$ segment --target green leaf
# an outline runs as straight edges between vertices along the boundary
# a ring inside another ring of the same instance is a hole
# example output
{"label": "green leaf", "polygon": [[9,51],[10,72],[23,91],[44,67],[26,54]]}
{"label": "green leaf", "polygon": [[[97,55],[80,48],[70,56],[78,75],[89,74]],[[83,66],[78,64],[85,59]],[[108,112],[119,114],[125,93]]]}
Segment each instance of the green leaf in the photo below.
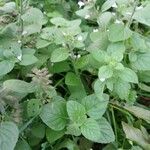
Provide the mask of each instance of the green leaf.
{"label": "green leaf", "polygon": [[134,146],[130,149],[133,150],[144,150],[140,147],[138,146]]}
{"label": "green leaf", "polygon": [[68,125],[67,128],[66,134],[68,134],[76,136],[80,136],[81,135],[81,131],[78,125],[79,124],[73,123],[72,123]]}
{"label": "green leaf", "polygon": [[114,141],[115,139],[115,137],[112,129],[110,125],[105,118],[101,118],[100,120],[96,121],[90,118],[88,118],[85,123],[81,126],[81,131],[84,136],[88,139],[94,142],[101,143],[109,143]]}
{"label": "green leaf", "polygon": [[138,79],[137,75],[134,71],[129,68],[124,68],[124,69],[119,71],[118,74],[119,77],[123,80],[127,82],[138,83]]}
{"label": "green leaf", "polygon": [[134,19],[139,22],[148,26],[150,26],[150,14],[149,16],[150,8],[150,4],[147,5],[147,6],[141,9],[136,11],[133,16],[133,20]]}
{"label": "green leaf", "polygon": [[119,62],[123,59],[123,55],[125,51],[125,46],[123,42],[115,42],[117,43],[113,43],[109,44],[109,45],[107,49],[108,54],[114,59],[118,62]]}
{"label": "green leaf", "polygon": [[76,76],[77,75],[71,72],[68,72],[66,76],[65,77],[65,84],[68,85],[72,86],[76,86],[80,84],[80,82],[79,78]]}
{"label": "green leaf", "polygon": [[91,52],[91,53],[94,58],[95,59],[99,62],[102,63],[106,63],[110,61],[110,56],[108,56],[107,52],[99,50],[94,50],[92,51]]}
{"label": "green leaf", "polygon": [[24,54],[26,55],[23,55],[20,63],[18,64],[25,66],[31,65],[37,62],[38,60],[34,55],[28,54]]}
{"label": "green leaf", "polygon": [[102,81],[102,82],[111,77],[112,77],[113,73],[113,70],[108,66],[103,66],[99,68],[98,76],[100,81]]}
{"label": "green leaf", "polygon": [[123,129],[126,135],[126,137],[130,140],[135,142],[141,146],[146,150],[150,149],[150,144],[149,143],[145,138],[143,134],[138,128],[134,128],[134,127],[123,122],[122,123]]}
{"label": "green leaf", "polygon": [[29,117],[34,117],[40,114],[40,113],[42,109],[42,104],[41,100],[37,99],[30,99],[27,105],[27,113]]}
{"label": "green leaf", "polygon": [[110,143],[114,141],[115,140],[115,136],[111,126],[107,120],[103,117],[99,120],[97,120],[97,121],[99,125],[99,129],[100,127],[99,131],[101,136],[99,138],[99,142],[102,143]]}
{"label": "green leaf", "polygon": [[107,0],[102,6],[101,11],[102,9],[102,13],[103,12],[111,8],[114,3],[115,5],[115,0]]}
{"label": "green leaf", "polygon": [[[92,53],[94,50],[96,54],[97,51],[97,53],[101,52],[101,51],[106,49],[109,43],[107,32],[105,32],[101,30],[97,31],[99,32],[92,32],[90,35],[90,39],[91,39],[93,43],[90,44],[88,48],[88,51]],[[100,54],[99,55],[100,57]]]}
{"label": "green leaf", "polygon": [[61,17],[54,17],[56,18],[53,18],[49,21],[52,21],[50,22],[57,26],[62,26],[66,27],[73,26],[79,26],[81,24],[81,20],[79,19],[74,20],[70,21],[67,20]]}
{"label": "green leaf", "polygon": [[4,122],[0,123],[0,149],[3,150],[14,150],[16,144],[19,136],[19,131],[16,125],[12,122]]}
{"label": "green leaf", "polygon": [[40,39],[38,39],[36,43],[36,48],[39,49],[47,47],[49,44],[50,46],[50,42],[46,40]]}
{"label": "green leaf", "polygon": [[46,137],[49,143],[53,143],[54,142],[62,137],[63,137],[63,136],[65,133],[65,129],[58,131],[53,130],[49,128],[47,128],[46,131]]}
{"label": "green leaf", "polygon": [[150,86],[147,85],[142,83],[140,83],[138,84],[140,89],[146,91],[146,92],[150,92]]}
{"label": "green leaf", "polygon": [[66,139],[64,139],[60,144],[60,142],[54,146],[54,149],[59,150],[65,149],[72,150],[79,150],[79,149],[76,143],[68,138]]}
{"label": "green leaf", "polygon": [[132,33],[132,31],[127,27],[126,27],[122,24],[112,24],[109,28],[108,37],[111,42],[117,42],[126,40],[131,37]]}
{"label": "green leaf", "polygon": [[83,105],[75,101],[68,101],[67,104],[67,111],[70,119],[74,122],[79,125],[82,125],[85,121],[87,117],[86,116],[86,111]]}
{"label": "green leaf", "polygon": [[129,83],[124,81],[120,79],[118,79],[114,84],[114,89],[115,93],[118,93],[116,94],[120,97],[118,98],[125,99],[127,100],[129,95],[130,89],[131,87]]}
{"label": "green leaf", "polygon": [[137,106],[126,106],[128,105],[124,106],[124,108],[137,117],[142,119],[148,122],[149,124],[150,122],[150,110],[145,109]]}
{"label": "green leaf", "polygon": [[109,97],[106,95],[102,95],[104,96],[100,98],[96,97],[96,95],[94,94],[90,94],[92,95],[86,96],[86,97],[82,99],[82,103],[85,107],[87,113],[91,118],[96,119],[100,119],[105,112],[107,108],[107,105],[109,101]]}
{"label": "green leaf", "polygon": [[105,87],[105,83],[100,81],[101,80],[96,80],[94,84],[94,91],[97,96],[100,97],[103,95],[104,87]]}
{"label": "green leaf", "polygon": [[35,84],[25,82],[25,81],[14,79],[10,79],[12,80],[7,80],[3,83],[3,87],[11,91],[17,92],[20,93],[31,93],[35,92],[36,88],[34,85]]}
{"label": "green leaf", "polygon": [[106,29],[110,22],[113,16],[110,12],[105,12],[101,14],[100,15],[97,20],[98,25],[99,23],[100,28]]}
{"label": "green leaf", "polygon": [[14,68],[15,64],[14,62],[8,60],[4,60],[0,62],[0,76],[2,76],[8,73]]}
{"label": "green leaf", "polygon": [[32,135],[36,137],[36,138],[40,138],[40,139],[44,138],[45,134],[45,125],[41,123],[34,123],[31,129],[31,131]]}
{"label": "green leaf", "polygon": [[24,35],[30,35],[35,33],[40,32],[40,31],[42,27],[43,19],[43,15],[41,11],[39,10],[41,9],[33,8],[29,8],[31,9],[27,9],[27,12],[21,16],[21,17],[23,21],[24,27],[24,31],[22,31],[27,33]]}
{"label": "green leaf", "polygon": [[[7,13],[13,13],[15,11],[16,7],[16,6],[15,2],[8,2],[3,5],[5,6],[0,6],[0,15]],[[0,2],[3,4],[3,3],[1,0]]]}
{"label": "green leaf", "polygon": [[147,52],[148,48],[145,37],[136,32],[134,32],[131,38],[131,43],[133,47],[136,51],[145,52]]}
{"label": "green leaf", "polygon": [[51,57],[51,61],[54,62],[60,62],[65,60],[69,57],[69,53],[68,49],[64,48],[60,48],[56,49],[52,52]]}
{"label": "green leaf", "polygon": [[66,72],[70,70],[70,67],[68,62],[67,61],[63,61],[63,62],[54,63],[54,65],[49,68],[52,73],[57,73]]}
{"label": "green leaf", "polygon": [[138,70],[147,71],[145,70],[150,70],[150,58],[149,60],[150,56],[150,52],[146,52],[148,53],[140,53],[136,54],[136,58],[137,57],[135,61],[131,63],[131,66],[136,69]]}
{"label": "green leaf", "polygon": [[66,125],[68,120],[67,119],[66,104],[64,101],[57,101],[55,102],[54,102],[47,104],[44,106],[42,111],[40,115],[41,118],[44,123],[52,129],[56,131],[59,131],[64,129]]}
{"label": "green leaf", "polygon": [[99,138],[101,135],[101,133],[99,131],[99,125],[94,119],[88,118],[85,122],[81,127],[81,132],[85,138],[86,138],[94,142],[98,142],[99,144]]}
{"label": "green leaf", "polygon": [[81,57],[75,61],[75,67],[78,69],[82,69],[88,65],[89,61],[89,55],[86,55]]}
{"label": "green leaf", "polygon": [[31,150],[31,148],[29,144],[28,144],[26,140],[22,139],[20,139],[17,143],[15,149],[16,150]]}

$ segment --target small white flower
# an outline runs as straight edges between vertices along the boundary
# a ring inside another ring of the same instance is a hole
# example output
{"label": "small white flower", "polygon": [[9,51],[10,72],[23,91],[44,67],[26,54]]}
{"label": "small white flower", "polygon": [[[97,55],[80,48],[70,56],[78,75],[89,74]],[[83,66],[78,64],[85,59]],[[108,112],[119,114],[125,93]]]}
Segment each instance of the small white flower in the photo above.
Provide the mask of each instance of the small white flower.
{"label": "small white flower", "polygon": [[107,79],[104,78],[100,78],[100,81],[103,82]]}
{"label": "small white flower", "polygon": [[115,22],[116,24],[120,24],[121,22],[121,21],[117,19]]}
{"label": "small white flower", "polygon": [[22,34],[23,36],[27,34],[27,31],[23,31]]}
{"label": "small white flower", "polygon": [[85,16],[85,19],[89,19],[90,17],[89,13],[88,15],[87,13]]}
{"label": "small white flower", "polygon": [[79,54],[78,53],[77,58],[80,58],[82,56]]}
{"label": "small white flower", "polygon": [[136,11],[137,10],[143,9],[143,6],[138,6],[140,7],[136,7]]}
{"label": "small white flower", "polygon": [[109,32],[109,29],[107,29],[107,32]]}
{"label": "small white flower", "polygon": [[112,15],[115,16],[116,15],[113,11]]}
{"label": "small white flower", "polygon": [[42,13],[46,15],[46,12],[45,11]]}
{"label": "small white flower", "polygon": [[85,3],[81,1],[78,2],[79,8],[80,8],[85,5]]}
{"label": "small white flower", "polygon": [[21,42],[21,40],[18,40],[19,45]]}
{"label": "small white flower", "polygon": [[62,43],[62,46],[65,47],[67,45],[64,43]]}
{"label": "small white flower", "polygon": [[130,12],[126,12],[126,15],[132,15],[132,13]]}
{"label": "small white flower", "polygon": [[22,54],[21,54],[17,56],[17,59],[21,61],[22,59]]}
{"label": "small white flower", "polygon": [[65,32],[61,33],[65,36],[67,35]]}
{"label": "small white flower", "polygon": [[98,32],[98,29],[93,29],[93,32]]}
{"label": "small white flower", "polygon": [[76,57],[78,56],[73,54],[72,57],[74,59],[78,58]]}
{"label": "small white flower", "polygon": [[81,35],[77,37],[78,42],[79,41],[82,41],[83,39],[83,37]]}
{"label": "small white flower", "polygon": [[116,3],[115,2],[112,6],[113,8],[117,8],[118,7]]}

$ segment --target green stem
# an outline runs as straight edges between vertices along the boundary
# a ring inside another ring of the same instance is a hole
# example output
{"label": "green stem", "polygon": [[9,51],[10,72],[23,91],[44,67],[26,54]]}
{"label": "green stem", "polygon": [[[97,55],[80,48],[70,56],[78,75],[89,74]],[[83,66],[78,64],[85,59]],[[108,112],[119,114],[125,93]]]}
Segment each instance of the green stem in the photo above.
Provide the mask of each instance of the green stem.
{"label": "green stem", "polygon": [[21,30],[21,34],[23,31],[23,21],[21,17],[23,14],[23,4],[22,0],[20,0],[20,18]]}
{"label": "green stem", "polygon": [[16,4],[16,8],[19,12],[19,0],[15,0]]}
{"label": "green stem", "polygon": [[138,4],[138,0],[136,0],[134,5],[133,10],[128,22],[127,26],[128,26],[129,28],[132,23],[133,17],[136,10],[136,8]]}
{"label": "green stem", "polygon": [[33,121],[37,116],[36,116],[32,118],[21,127],[19,132],[22,133]]}
{"label": "green stem", "polygon": [[116,138],[116,142],[118,146],[118,140],[117,127],[116,121],[114,113],[114,110],[112,106],[111,109],[112,117],[114,129]]}
{"label": "green stem", "polygon": [[65,78],[63,78],[59,80],[54,86],[55,89],[64,79]]}

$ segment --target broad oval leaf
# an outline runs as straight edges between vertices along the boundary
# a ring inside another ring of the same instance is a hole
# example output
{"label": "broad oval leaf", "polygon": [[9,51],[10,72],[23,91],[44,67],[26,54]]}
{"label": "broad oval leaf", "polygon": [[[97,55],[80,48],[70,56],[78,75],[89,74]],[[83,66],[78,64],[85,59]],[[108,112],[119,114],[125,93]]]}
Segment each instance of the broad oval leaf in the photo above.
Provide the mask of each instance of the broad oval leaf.
{"label": "broad oval leaf", "polygon": [[100,119],[105,112],[107,108],[108,100],[109,102],[109,97],[106,95],[104,95],[100,98],[99,98],[94,94],[92,94],[82,99],[82,103],[85,107],[87,113],[91,118],[96,119]]}
{"label": "broad oval leaf", "polygon": [[56,131],[59,131],[64,129],[68,121],[67,118],[68,118],[67,116],[66,107],[66,103],[63,101],[57,101],[55,102],[54,102],[47,104],[44,106],[42,111],[40,115],[41,118],[44,123],[52,129]]}
{"label": "broad oval leaf", "polygon": [[112,77],[113,73],[112,67],[111,69],[109,66],[103,66],[99,68],[99,70],[98,74],[99,80],[103,82],[104,81],[108,78]]}
{"label": "broad oval leaf", "polygon": [[4,60],[0,62],[0,76],[2,76],[8,73],[14,68],[15,64],[14,62],[8,60]]}
{"label": "broad oval leaf", "polygon": [[14,150],[14,148],[17,142],[19,135],[19,131],[16,125],[12,122],[3,122],[1,123],[0,124],[0,149],[3,150]]}
{"label": "broad oval leaf", "polygon": [[148,26],[150,26],[150,14],[149,16],[150,8],[150,4],[145,7],[139,10],[134,13],[133,18],[137,21]]}
{"label": "broad oval leaf", "polygon": [[3,83],[3,87],[11,91],[17,92],[20,93],[33,93],[36,89],[35,85],[31,83],[28,83],[24,81],[15,79],[10,79],[12,80],[7,80]]}
{"label": "broad oval leaf", "polygon": [[27,105],[27,113],[29,117],[34,117],[40,114],[40,113],[42,109],[42,104],[41,100],[37,99],[30,99]]}
{"label": "broad oval leaf", "polygon": [[137,75],[134,71],[129,68],[124,68],[124,69],[118,72],[118,76],[123,80],[128,82],[137,83],[138,83],[138,79]]}
{"label": "broad oval leaf", "polygon": [[101,119],[96,121],[90,118],[88,118],[85,123],[81,126],[81,131],[84,136],[88,139],[95,142],[100,143],[109,143],[114,141],[115,139],[115,137],[112,129],[110,125],[105,118],[101,118]]}
{"label": "broad oval leaf", "polygon": [[49,128],[47,128],[46,131],[46,137],[49,143],[52,143],[61,138],[65,133],[65,129],[58,131],[53,130]]}
{"label": "broad oval leaf", "polygon": [[71,120],[79,125],[81,125],[85,122],[86,118],[86,111],[83,105],[75,101],[71,101],[73,100],[67,102],[67,110],[69,117]]}
{"label": "broad oval leaf", "polygon": [[107,120],[103,117],[101,119],[97,121],[99,125],[101,135],[99,139],[100,143],[109,143],[114,141],[115,140],[115,136],[111,126]]}
{"label": "broad oval leaf", "polygon": [[64,48],[60,48],[56,49],[52,52],[51,57],[51,61],[54,62],[60,62],[65,60],[69,57],[69,53],[68,49]]}
{"label": "broad oval leaf", "polygon": [[27,10],[21,17],[23,21],[24,25],[24,29],[23,33],[27,33],[24,35],[30,35],[35,33],[40,32],[40,31],[42,27],[43,19],[43,15],[41,11],[40,10],[40,9],[35,8],[31,8]]}
{"label": "broad oval leaf", "polygon": [[19,64],[25,66],[31,65],[37,62],[38,60],[34,55],[30,54],[26,54],[22,56],[21,61]]}
{"label": "broad oval leaf", "polygon": [[150,149],[150,144],[149,143],[145,138],[145,136],[142,132],[142,131],[137,128],[132,127],[134,126],[129,125],[124,122],[122,122],[123,129],[125,133],[127,138],[130,140],[131,140],[135,142],[141,146],[146,150]]}
{"label": "broad oval leaf", "polygon": [[149,60],[150,56],[150,52],[146,52],[148,53],[139,53],[136,55],[137,57],[135,61],[131,63],[131,66],[136,69],[139,70],[145,71],[150,70],[150,58]]}
{"label": "broad oval leaf", "polygon": [[99,125],[94,119],[88,118],[85,123],[81,126],[81,132],[85,138],[86,138],[94,142],[99,142],[99,138],[101,135],[99,131]]}
{"label": "broad oval leaf", "polygon": [[132,31],[127,27],[126,27],[122,24],[112,24],[109,28],[108,37],[111,42],[117,42],[126,40],[131,37],[132,33]]}
{"label": "broad oval leaf", "polygon": [[128,105],[124,106],[124,108],[137,117],[142,119],[148,122],[149,124],[150,122],[150,111],[146,109],[136,106],[126,106]]}

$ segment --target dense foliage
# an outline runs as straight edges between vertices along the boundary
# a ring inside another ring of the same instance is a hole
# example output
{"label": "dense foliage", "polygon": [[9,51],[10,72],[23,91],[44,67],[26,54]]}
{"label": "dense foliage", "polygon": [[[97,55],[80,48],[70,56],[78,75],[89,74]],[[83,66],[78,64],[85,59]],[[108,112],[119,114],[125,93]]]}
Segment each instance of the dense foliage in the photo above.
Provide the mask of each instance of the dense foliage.
{"label": "dense foliage", "polygon": [[84,0],[80,1],[74,0],[0,0],[0,150],[58,150],[62,149],[75,150],[88,150],[92,149],[97,150],[150,150],[150,82],[150,0]]}

